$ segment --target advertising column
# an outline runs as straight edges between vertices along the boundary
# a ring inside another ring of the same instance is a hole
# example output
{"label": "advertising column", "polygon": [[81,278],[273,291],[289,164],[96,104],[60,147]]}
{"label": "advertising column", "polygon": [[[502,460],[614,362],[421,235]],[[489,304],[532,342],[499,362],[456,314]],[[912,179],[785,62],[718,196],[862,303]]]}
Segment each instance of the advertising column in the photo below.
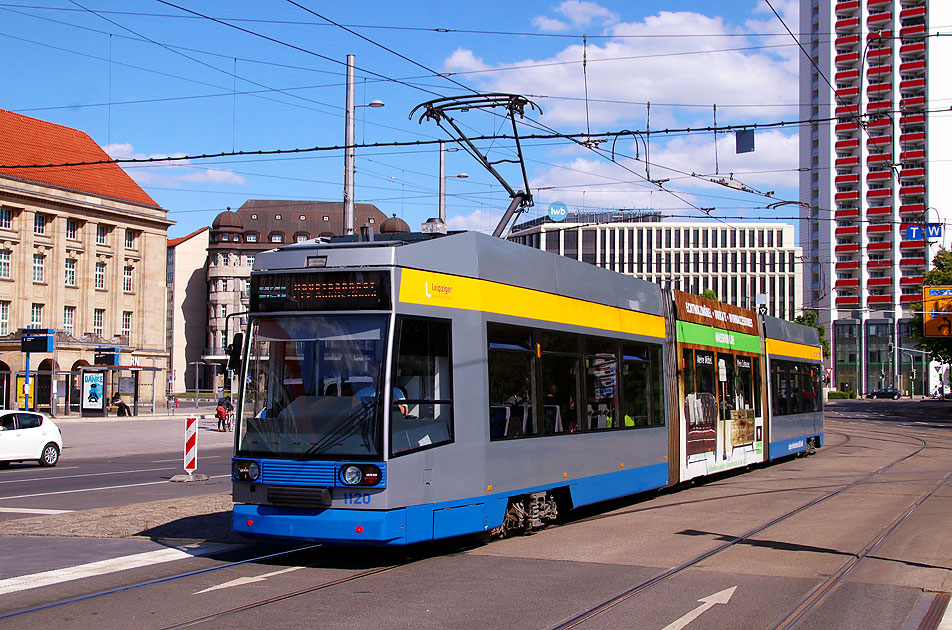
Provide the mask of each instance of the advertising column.
{"label": "advertising column", "polygon": [[82,376],[83,380],[82,385],[82,415],[104,415],[104,372],[83,372]]}

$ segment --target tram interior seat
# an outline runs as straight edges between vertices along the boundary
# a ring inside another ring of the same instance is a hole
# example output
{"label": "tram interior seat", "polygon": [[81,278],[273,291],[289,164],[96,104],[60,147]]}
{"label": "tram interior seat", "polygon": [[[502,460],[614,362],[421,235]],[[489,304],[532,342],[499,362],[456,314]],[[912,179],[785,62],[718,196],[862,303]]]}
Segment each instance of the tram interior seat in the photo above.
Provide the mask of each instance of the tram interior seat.
{"label": "tram interior seat", "polygon": [[596,429],[603,429],[608,428],[608,424],[609,406],[604,403],[599,403],[594,408],[592,404],[587,405],[587,410],[589,421],[589,428],[593,430]]}
{"label": "tram interior seat", "polygon": [[505,437],[510,415],[509,407],[505,405],[490,405],[490,435],[491,439],[497,439]]}
{"label": "tram interior seat", "polygon": [[509,412],[509,417],[507,422],[505,436],[512,438],[534,434],[534,427],[531,426],[531,406],[522,404],[517,404],[508,406]]}

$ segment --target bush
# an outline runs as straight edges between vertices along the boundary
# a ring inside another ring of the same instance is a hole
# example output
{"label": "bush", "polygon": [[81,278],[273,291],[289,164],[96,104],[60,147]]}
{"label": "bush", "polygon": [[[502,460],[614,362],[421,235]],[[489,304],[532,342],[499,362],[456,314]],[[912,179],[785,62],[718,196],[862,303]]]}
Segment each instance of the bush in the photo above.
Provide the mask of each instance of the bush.
{"label": "bush", "polygon": [[855,399],[857,395],[855,391],[844,392],[836,391],[830,391],[828,394],[828,399]]}

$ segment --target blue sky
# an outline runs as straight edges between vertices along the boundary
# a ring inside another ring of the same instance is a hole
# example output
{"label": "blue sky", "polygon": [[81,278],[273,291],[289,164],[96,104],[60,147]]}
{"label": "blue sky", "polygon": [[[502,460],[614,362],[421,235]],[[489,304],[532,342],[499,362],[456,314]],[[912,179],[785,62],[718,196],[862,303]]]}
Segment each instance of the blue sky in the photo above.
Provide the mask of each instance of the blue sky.
{"label": "blue sky", "polygon": [[[755,153],[735,155],[733,134],[706,133],[663,134],[661,130],[712,125],[716,103],[719,126],[796,120],[798,49],[763,0],[712,3],[686,1],[413,3],[376,2],[318,3],[313,0],[237,2],[70,0],[0,2],[0,55],[6,59],[0,108],[83,130],[115,157],[190,156],[222,152],[340,146],[344,141],[344,63],[348,53],[356,54],[357,103],[384,100],[385,108],[357,108],[357,143],[426,142],[448,138],[434,123],[408,119],[413,107],[430,99],[475,91],[521,93],[540,106],[520,132],[600,133],[645,129],[651,102],[650,178],[670,180],[660,186],[646,182],[645,145],[630,134],[613,143],[601,143],[596,152],[564,139],[526,140],[527,169],[536,202],[528,217],[544,214],[551,202],[562,201],[571,208],[655,208],[673,219],[702,219],[702,207],[721,220],[774,217],[792,222],[797,208],[763,209],[773,199],[711,183],[710,179],[731,178],[758,192],[774,191],[776,199],[797,199],[797,139],[795,127],[757,131]],[[343,154],[338,150],[271,156],[194,159],[170,164],[124,167],[178,224],[168,230],[172,238],[210,224],[216,213],[250,199],[342,200]],[[438,145],[357,149],[356,197],[416,226],[438,212]],[[509,201],[502,187],[469,156],[460,151],[446,155],[446,175],[469,174],[447,181],[447,214],[450,227],[492,231]],[[499,117],[471,111],[456,118],[472,134],[490,135],[499,129]],[[797,29],[797,0],[770,0],[794,33]],[[483,142],[493,160],[512,157],[510,142]],[[520,187],[521,174],[505,163],[499,168],[514,187]]]}

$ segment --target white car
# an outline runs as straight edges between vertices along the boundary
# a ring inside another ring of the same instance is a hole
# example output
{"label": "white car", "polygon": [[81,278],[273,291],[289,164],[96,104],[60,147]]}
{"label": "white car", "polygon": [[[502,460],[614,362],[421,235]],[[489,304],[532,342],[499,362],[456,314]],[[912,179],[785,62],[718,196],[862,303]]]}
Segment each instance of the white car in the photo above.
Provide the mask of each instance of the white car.
{"label": "white car", "polygon": [[53,467],[58,462],[62,447],[62,439],[60,429],[44,414],[34,412],[8,411],[0,413],[0,468],[6,468],[12,461],[35,460],[42,466]]}

